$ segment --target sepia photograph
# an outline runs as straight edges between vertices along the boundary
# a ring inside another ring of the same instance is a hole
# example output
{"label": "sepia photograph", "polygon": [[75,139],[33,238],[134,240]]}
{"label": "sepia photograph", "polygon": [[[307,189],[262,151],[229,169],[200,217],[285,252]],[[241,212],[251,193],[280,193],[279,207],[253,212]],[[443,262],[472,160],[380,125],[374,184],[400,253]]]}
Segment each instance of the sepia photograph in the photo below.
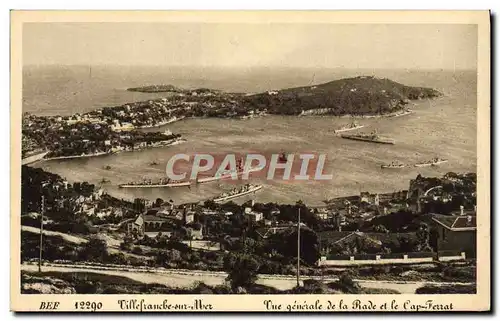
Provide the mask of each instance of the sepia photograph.
{"label": "sepia photograph", "polygon": [[[431,12],[375,13],[281,12],[204,12],[114,13],[13,11],[11,15],[12,30],[11,263],[13,306],[20,310],[56,310],[87,311],[121,310],[126,311],[198,311],[243,309],[246,299],[231,295],[249,295],[248,300],[259,298],[255,311],[343,310],[444,311],[489,309],[490,176],[489,13],[485,11],[435,15]],[[105,300],[121,294],[133,295],[115,299],[108,306]],[[147,294],[161,295],[148,303]],[[394,301],[411,294],[411,300]]]}

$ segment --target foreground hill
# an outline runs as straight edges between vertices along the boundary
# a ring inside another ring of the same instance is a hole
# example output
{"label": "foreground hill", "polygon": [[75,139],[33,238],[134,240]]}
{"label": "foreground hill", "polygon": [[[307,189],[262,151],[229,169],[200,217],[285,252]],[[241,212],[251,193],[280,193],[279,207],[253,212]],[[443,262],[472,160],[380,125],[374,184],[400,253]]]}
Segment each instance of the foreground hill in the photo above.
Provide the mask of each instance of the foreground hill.
{"label": "foreground hill", "polygon": [[302,114],[355,115],[376,115],[385,114],[402,110],[410,100],[433,98],[443,95],[432,88],[416,87],[411,87],[386,79],[360,76],[360,77],[342,79],[318,85],[285,89],[277,91],[272,91],[244,97],[244,105],[251,109],[259,109],[266,108],[269,113],[275,114],[298,115]]}

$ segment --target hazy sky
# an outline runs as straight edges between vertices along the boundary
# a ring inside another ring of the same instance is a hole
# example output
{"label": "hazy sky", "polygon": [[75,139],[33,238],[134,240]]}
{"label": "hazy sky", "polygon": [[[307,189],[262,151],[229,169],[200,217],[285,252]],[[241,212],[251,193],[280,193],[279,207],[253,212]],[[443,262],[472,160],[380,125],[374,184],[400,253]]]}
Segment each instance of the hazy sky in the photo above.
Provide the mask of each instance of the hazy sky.
{"label": "hazy sky", "polygon": [[24,23],[23,28],[23,64],[107,64],[188,66],[265,67],[384,68],[475,69],[477,60],[477,27],[473,25],[439,25],[365,24],[221,24],[168,23]]}

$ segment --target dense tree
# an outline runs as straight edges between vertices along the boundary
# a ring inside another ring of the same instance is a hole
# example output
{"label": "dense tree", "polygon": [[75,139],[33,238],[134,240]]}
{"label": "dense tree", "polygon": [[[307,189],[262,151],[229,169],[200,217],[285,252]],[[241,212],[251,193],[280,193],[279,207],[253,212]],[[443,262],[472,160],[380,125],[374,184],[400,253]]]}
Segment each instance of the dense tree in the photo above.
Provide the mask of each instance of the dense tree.
{"label": "dense tree", "polygon": [[[360,231],[367,231],[375,230],[378,226],[379,230],[384,228],[393,233],[397,232],[410,231],[414,231],[417,229],[412,224],[414,220],[418,218],[418,215],[406,210],[400,210],[400,211],[386,215],[379,216],[375,217],[370,221],[366,223],[359,226]],[[414,227],[412,229],[408,227]]]}
{"label": "dense tree", "polygon": [[414,250],[418,252],[427,251],[432,251],[432,249],[430,245],[430,235],[431,235],[429,226],[425,223],[422,222],[417,232],[416,233],[417,239],[417,243]]}
{"label": "dense tree", "polygon": [[255,258],[248,254],[236,253],[229,253],[224,259],[224,269],[228,274],[227,280],[230,282],[232,288],[235,289],[239,287],[247,287],[253,285],[257,279],[257,273],[259,269],[260,265],[258,261]]}
{"label": "dense tree", "polygon": [[155,202],[155,206],[157,207],[161,207],[159,206],[163,205],[164,202],[163,199],[159,198],[157,198]]}
{"label": "dense tree", "polygon": [[[312,265],[318,260],[320,256],[319,249],[319,242],[317,234],[311,229],[302,227],[300,233],[300,250],[301,260],[307,263]],[[285,235],[281,243],[283,244],[280,253],[286,256],[293,257],[297,257],[297,231],[293,229],[293,231]]]}
{"label": "dense tree", "polygon": [[212,200],[208,200],[204,201],[204,207],[209,209],[212,210],[216,210],[218,208],[218,204],[216,203]]}
{"label": "dense tree", "polygon": [[345,293],[355,294],[360,292],[361,288],[361,287],[358,282],[354,281],[352,276],[347,272],[343,272],[340,276],[338,281],[338,285],[342,290]]}
{"label": "dense tree", "polygon": [[389,233],[389,231],[384,225],[380,224],[375,226],[374,226],[373,230],[375,231],[373,232],[384,233]]}
{"label": "dense tree", "polygon": [[405,235],[398,237],[399,247],[399,249],[395,249],[397,250],[392,252],[395,252],[400,253],[413,252],[417,244],[417,242],[413,239],[412,239]]}
{"label": "dense tree", "polygon": [[146,208],[145,200],[140,198],[136,198],[133,203],[134,209],[137,212],[144,212]]}
{"label": "dense tree", "polygon": [[97,238],[91,238],[83,247],[82,251],[80,253],[80,258],[85,261],[90,261],[105,262],[108,256],[108,251],[107,246],[105,241]]}

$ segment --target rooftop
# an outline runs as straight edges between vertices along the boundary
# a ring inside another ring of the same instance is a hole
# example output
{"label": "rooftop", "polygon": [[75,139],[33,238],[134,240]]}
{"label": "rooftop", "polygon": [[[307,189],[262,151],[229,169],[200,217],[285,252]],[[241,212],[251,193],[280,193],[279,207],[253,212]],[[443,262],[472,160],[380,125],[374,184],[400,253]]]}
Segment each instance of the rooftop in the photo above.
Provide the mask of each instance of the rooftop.
{"label": "rooftop", "polygon": [[147,214],[142,216],[145,222],[164,222],[170,220],[167,218],[163,217],[159,217],[155,215],[151,215]]}
{"label": "rooftop", "polygon": [[327,231],[318,233],[318,235],[322,241],[329,240],[335,243],[343,241],[351,237],[361,237],[369,240],[377,244],[386,243],[390,242],[391,240],[396,241],[401,237],[406,237],[410,239],[414,239],[416,234],[414,232],[402,233],[382,233],[370,232],[348,231]]}
{"label": "rooftop", "polygon": [[444,227],[452,231],[469,231],[476,230],[477,227],[476,216],[468,215],[452,216],[436,214],[433,214],[432,220]]}

